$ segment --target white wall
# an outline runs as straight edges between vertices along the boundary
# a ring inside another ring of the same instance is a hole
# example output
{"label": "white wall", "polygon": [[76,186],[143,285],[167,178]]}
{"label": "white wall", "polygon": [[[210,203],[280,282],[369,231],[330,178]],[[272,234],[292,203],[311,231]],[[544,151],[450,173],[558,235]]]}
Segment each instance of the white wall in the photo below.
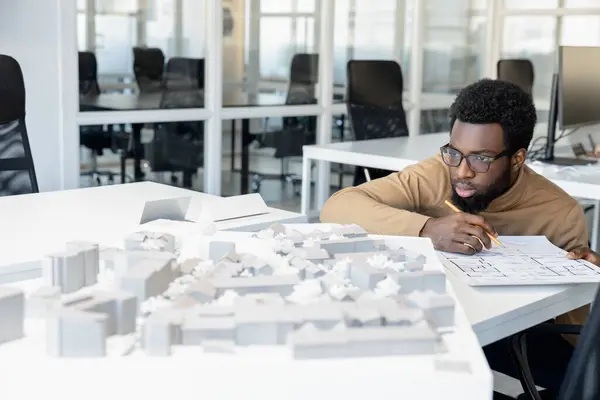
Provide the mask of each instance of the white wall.
{"label": "white wall", "polygon": [[15,58],[20,64],[23,71],[26,89],[26,122],[40,191],[50,191],[77,187],[79,183],[79,172],[78,129],[76,125],[76,116],[78,104],[77,81],[76,0],[0,0],[0,53],[7,54]]}

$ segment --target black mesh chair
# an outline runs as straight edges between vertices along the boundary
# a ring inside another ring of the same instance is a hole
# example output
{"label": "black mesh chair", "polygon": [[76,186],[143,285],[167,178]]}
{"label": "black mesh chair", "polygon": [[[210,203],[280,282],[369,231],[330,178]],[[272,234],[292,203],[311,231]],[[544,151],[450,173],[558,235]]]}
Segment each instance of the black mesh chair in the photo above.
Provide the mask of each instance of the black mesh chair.
{"label": "black mesh chair", "polygon": [[[110,150],[116,153],[120,150],[123,151],[127,148],[129,139],[128,134],[116,135],[112,125],[89,125],[80,127],[80,144],[91,151],[91,167],[86,171],[81,173],[81,176],[88,176],[93,178],[97,184],[101,184],[101,177],[107,177],[108,183],[113,183],[115,174],[112,170],[99,170],[97,166],[97,157],[103,155],[105,150]],[[92,52],[79,52],[78,62],[79,72],[79,96],[97,96],[101,93],[98,81],[97,62],[96,55]]]}
{"label": "black mesh chair", "polygon": [[160,91],[162,88],[163,75],[165,66],[165,57],[161,49],[156,48],[134,47],[133,52],[134,59],[133,66],[134,73],[138,87],[141,92],[153,92]]}
{"label": "black mesh chair", "polygon": [[534,67],[532,62],[528,59],[503,59],[498,61],[497,66],[497,76],[498,80],[506,81],[517,85],[527,93],[532,94],[534,82]]}
{"label": "black mesh chair", "polygon": [[79,94],[86,96],[95,96],[100,94],[100,89],[98,81],[97,62],[96,55],[92,52],[78,52],[78,59],[79,83]]}
{"label": "black mesh chair", "polygon": [[[365,140],[404,136],[408,136],[408,130],[405,111],[403,105],[403,78],[400,66],[397,62],[385,60],[350,60],[347,65],[347,107],[353,133],[356,140]],[[373,179],[385,176],[394,171],[357,167],[355,171],[354,185],[358,185],[366,181],[366,175]]]}
{"label": "black mesh chair", "polygon": [[12,57],[0,54],[0,196],[6,196],[39,192],[25,121],[25,89],[22,71],[17,61]]}
{"label": "black mesh chair", "polygon": [[[600,290],[598,290],[591,311],[584,326],[545,323],[514,335],[510,338],[512,355],[517,366],[519,378],[525,393],[519,399],[545,400],[549,397],[543,392],[538,391],[532,376],[527,358],[526,336],[534,331],[549,335],[572,334],[579,334],[579,340],[570,361],[558,395],[558,400],[585,400],[600,399],[600,307]],[[547,350],[552,353],[552,348]]]}
{"label": "black mesh chair", "polygon": [[[263,174],[253,174],[252,181],[252,190],[257,193],[260,189],[261,183],[264,179],[276,179],[288,182],[295,186],[301,181],[301,177],[287,172],[286,161],[293,157],[302,157],[302,146],[316,143],[316,116],[302,116],[300,117],[284,117],[281,131],[265,132],[259,140],[260,147],[276,148],[274,157],[281,160],[281,174],[277,175]],[[308,105],[317,103],[315,92],[318,79],[318,54],[298,53],[292,58],[290,70],[290,80],[285,105]]]}
{"label": "black mesh chair", "polygon": [[[144,148],[144,154],[153,172],[171,172],[171,184],[178,184],[176,172],[183,172],[183,187],[192,188],[192,180],[198,169],[203,166],[204,156],[204,123],[200,121],[187,121],[185,122],[161,123],[155,124],[154,136],[151,142],[146,144]],[[199,108],[204,106],[204,95],[202,90],[197,89],[164,90],[161,101],[161,108]]]}
{"label": "black mesh chair", "polygon": [[204,59],[199,59],[179,57],[173,57],[167,61],[163,78],[163,86],[165,90],[185,90],[204,89],[204,72],[205,64]]}

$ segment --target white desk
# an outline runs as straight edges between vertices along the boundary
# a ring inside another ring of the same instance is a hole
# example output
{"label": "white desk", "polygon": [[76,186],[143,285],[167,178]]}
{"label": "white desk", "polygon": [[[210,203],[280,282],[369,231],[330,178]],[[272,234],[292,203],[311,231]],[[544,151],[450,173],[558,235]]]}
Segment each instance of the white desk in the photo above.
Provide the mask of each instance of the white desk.
{"label": "white desk", "polygon": [[[191,196],[193,200],[190,207],[201,207],[203,203],[219,201],[220,197],[152,182],[142,182],[129,184],[88,188],[0,198],[0,282],[16,279],[29,279],[39,276],[40,268],[39,260],[46,254],[64,249],[65,240],[86,240],[108,244],[120,242],[125,234],[129,233],[137,228],[144,205],[146,201],[182,196]],[[225,221],[216,224],[218,230],[255,230],[264,228],[274,222],[306,222],[305,216],[287,211],[269,208],[269,213],[256,216]]]}
{"label": "white desk", "polygon": [[[593,300],[597,285],[592,284],[566,286],[491,288],[473,288],[464,284],[450,272],[448,276],[481,344],[485,345],[589,303]],[[303,157],[303,177],[310,177],[310,165],[314,160],[393,170],[400,170],[436,154],[441,146],[449,141],[449,133],[441,133],[409,137],[337,143],[333,144],[304,146]],[[600,175],[596,181],[593,177],[584,175],[577,178],[564,176],[554,171],[556,167],[533,164],[534,169],[543,174],[573,196],[600,200]],[[309,215],[310,183],[308,179],[302,179],[302,214]]]}

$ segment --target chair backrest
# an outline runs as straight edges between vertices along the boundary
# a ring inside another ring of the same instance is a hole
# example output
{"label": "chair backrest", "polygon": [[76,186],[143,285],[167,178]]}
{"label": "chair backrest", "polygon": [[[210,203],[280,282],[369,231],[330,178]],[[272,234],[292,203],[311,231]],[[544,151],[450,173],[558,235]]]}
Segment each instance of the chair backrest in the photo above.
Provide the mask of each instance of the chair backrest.
{"label": "chair backrest", "polygon": [[164,70],[165,58],[161,49],[156,48],[134,47],[133,50],[134,60],[133,65],[134,73],[139,89],[143,92],[158,91],[162,89],[162,83]]}
{"label": "chair backrest", "polygon": [[356,140],[360,140],[404,136],[408,136],[408,129],[405,111],[403,105],[403,79],[401,67],[398,63],[392,60],[352,60],[347,63],[347,106],[353,132]]}
{"label": "chair backrest", "polygon": [[532,62],[528,59],[503,59],[498,61],[497,66],[497,79],[500,80],[509,82],[517,85],[527,93],[532,94],[534,82],[534,67]]}
{"label": "chair backrest", "polygon": [[98,82],[97,61],[95,54],[92,52],[79,52],[78,55],[79,77],[79,93],[82,95],[96,95],[100,94],[100,90]]}
{"label": "chair backrest", "polygon": [[318,54],[299,53],[294,55],[291,62],[290,71],[290,81],[285,104],[290,105],[316,104],[316,97],[315,93],[318,80]]}
{"label": "chair backrest", "polygon": [[185,90],[204,89],[204,59],[199,59],[179,57],[173,57],[167,62],[163,79],[164,88],[168,90]]}
{"label": "chair backrest", "polygon": [[600,398],[600,342],[599,338],[600,332],[600,290],[598,290],[591,308],[591,312],[586,321],[571,359],[560,390],[559,400],[593,400]]}
{"label": "chair backrest", "polygon": [[0,196],[5,196],[38,192],[38,186],[25,123],[25,89],[22,71],[17,61],[12,57],[0,54]]}

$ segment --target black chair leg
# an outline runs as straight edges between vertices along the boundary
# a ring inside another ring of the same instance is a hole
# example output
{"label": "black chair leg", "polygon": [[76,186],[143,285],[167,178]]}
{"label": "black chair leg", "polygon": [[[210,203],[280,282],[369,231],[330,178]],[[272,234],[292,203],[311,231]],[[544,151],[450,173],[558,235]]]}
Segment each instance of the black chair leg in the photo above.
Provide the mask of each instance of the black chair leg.
{"label": "black chair leg", "polygon": [[509,338],[511,353],[517,367],[517,372],[518,376],[526,395],[530,400],[542,400],[542,399],[536,388],[527,358],[526,333],[518,333]]}

